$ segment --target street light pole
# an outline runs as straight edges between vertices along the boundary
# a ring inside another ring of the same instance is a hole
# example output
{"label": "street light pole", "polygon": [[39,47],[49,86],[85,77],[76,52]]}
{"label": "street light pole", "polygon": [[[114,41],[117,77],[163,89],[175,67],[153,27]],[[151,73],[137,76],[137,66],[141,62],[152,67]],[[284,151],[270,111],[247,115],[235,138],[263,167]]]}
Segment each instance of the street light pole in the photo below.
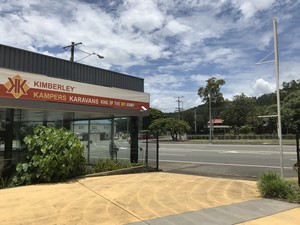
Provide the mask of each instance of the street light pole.
{"label": "street light pole", "polygon": [[273,19],[274,43],[274,47],[275,63],[276,81],[277,102],[277,110],[278,128],[278,134],[280,150],[280,162],[281,167],[280,169],[282,179],[283,177],[283,171],[284,167],[283,162],[283,155],[282,140],[282,136],[281,117],[280,96],[279,85],[279,63],[278,50],[277,31],[277,22],[275,16]]}
{"label": "street light pole", "polygon": [[[276,17],[274,17],[273,20],[274,43],[274,51],[265,57],[257,63],[255,64],[259,65],[267,63],[275,62],[276,83],[277,105],[277,115],[266,116],[268,117],[272,117],[276,116],[277,118],[277,129],[279,142],[280,154],[280,173],[282,178],[284,177],[283,170],[284,170],[283,157],[282,137],[281,115],[280,99],[279,80],[279,63],[278,50],[277,31],[277,24]],[[262,61],[265,59],[270,55],[273,53],[274,52],[274,60],[268,61]]]}
{"label": "street light pole", "polygon": [[212,111],[211,106],[211,91],[209,94],[209,135],[210,145],[212,142],[212,114],[211,109]]}
{"label": "street light pole", "polygon": [[197,133],[197,121],[196,108],[194,110],[194,130],[196,136]]}

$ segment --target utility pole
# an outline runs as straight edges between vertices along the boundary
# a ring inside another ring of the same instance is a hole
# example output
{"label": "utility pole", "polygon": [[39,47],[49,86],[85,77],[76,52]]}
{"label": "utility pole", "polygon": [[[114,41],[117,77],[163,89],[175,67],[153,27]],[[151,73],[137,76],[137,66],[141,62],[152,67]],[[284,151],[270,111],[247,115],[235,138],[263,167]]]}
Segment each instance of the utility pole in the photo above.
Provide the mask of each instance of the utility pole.
{"label": "utility pole", "polygon": [[177,98],[177,100],[176,101],[178,105],[178,107],[176,108],[178,112],[178,119],[181,119],[181,112],[183,109],[184,108],[180,106],[183,104],[183,101],[180,99],[184,97],[183,96],[179,96],[175,98]]}
{"label": "utility pole", "polygon": [[209,135],[210,145],[212,142],[212,123],[213,125],[212,120],[212,116],[211,101],[212,96],[211,98],[211,93],[210,91],[209,98]]}
{"label": "utility pole", "polygon": [[72,44],[64,47],[62,48],[65,49],[70,48],[71,55],[70,60],[72,62],[74,62],[74,52],[75,46],[82,44],[82,42],[77,43],[73,42],[70,43]]}
{"label": "utility pole", "polygon": [[194,110],[194,126],[195,136],[197,133],[197,121],[196,108]]}

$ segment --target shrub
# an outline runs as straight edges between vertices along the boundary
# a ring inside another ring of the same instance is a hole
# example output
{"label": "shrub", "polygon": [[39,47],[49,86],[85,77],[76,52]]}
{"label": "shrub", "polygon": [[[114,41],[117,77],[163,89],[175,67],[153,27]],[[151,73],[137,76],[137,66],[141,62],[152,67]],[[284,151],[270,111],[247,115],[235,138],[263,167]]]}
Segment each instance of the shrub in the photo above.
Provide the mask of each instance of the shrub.
{"label": "shrub", "polygon": [[269,171],[264,173],[259,177],[258,184],[258,188],[263,198],[273,198],[286,199],[293,193],[292,186],[285,180],[278,176],[275,172]]}
{"label": "shrub", "polygon": [[136,166],[143,165],[142,163],[133,163],[121,161],[117,161],[117,162],[108,158],[104,158],[99,160],[93,165],[92,172],[96,173],[101,172],[103,172],[115,170],[126,168],[128,168]]}
{"label": "shrub", "polygon": [[247,134],[251,133],[251,128],[247,126],[243,126],[239,128],[238,132],[241,134]]}
{"label": "shrub", "polygon": [[2,189],[6,187],[7,186],[7,182],[6,179],[5,179],[1,177],[0,178],[0,189]]}
{"label": "shrub", "polygon": [[290,178],[291,179],[287,179],[287,182],[291,185],[292,191],[288,196],[288,200],[289,202],[300,203],[300,188],[296,179]]}
{"label": "shrub", "polygon": [[86,161],[83,154],[83,146],[78,138],[72,132],[62,128],[61,129],[38,126],[33,129],[33,134],[25,137],[24,140],[28,153],[25,162],[17,164],[16,169],[16,173],[12,180],[15,185],[23,185],[35,183],[52,182],[62,181],[75,176],[82,175],[85,171]]}
{"label": "shrub", "polygon": [[298,187],[297,189],[294,185],[293,190],[288,196],[288,200],[291,202],[294,202],[300,204],[300,191]]}

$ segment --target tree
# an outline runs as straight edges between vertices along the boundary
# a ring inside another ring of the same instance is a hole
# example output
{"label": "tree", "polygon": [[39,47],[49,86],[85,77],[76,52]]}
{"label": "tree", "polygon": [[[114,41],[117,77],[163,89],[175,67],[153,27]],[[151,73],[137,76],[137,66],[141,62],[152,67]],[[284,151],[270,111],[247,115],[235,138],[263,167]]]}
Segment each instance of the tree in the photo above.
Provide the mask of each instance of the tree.
{"label": "tree", "polygon": [[187,122],[185,121],[174,118],[161,118],[153,121],[153,122],[149,127],[150,131],[157,132],[161,133],[159,134],[170,132],[171,136],[173,141],[177,141],[179,135],[183,135],[184,134],[191,129],[191,128]]}
{"label": "tree", "polygon": [[[268,133],[277,133],[277,117],[271,117],[267,118],[261,119],[261,126],[265,127],[264,128],[264,131]],[[262,115],[277,115],[277,104],[273,104],[266,109],[264,114]]]}
{"label": "tree", "polygon": [[155,120],[160,118],[164,118],[165,116],[165,114],[161,111],[157,109],[153,108],[150,108],[149,116],[143,118],[143,130],[148,130],[151,123]]}
{"label": "tree", "polygon": [[187,121],[190,126],[192,129],[190,133],[193,131],[194,131],[195,123],[195,113],[196,115],[196,129],[197,133],[199,133],[203,134],[205,129],[207,126],[208,119],[207,121],[208,115],[207,104],[203,104],[196,107],[185,110],[182,115],[182,120]]}
{"label": "tree", "polygon": [[[295,131],[300,128],[300,90],[292,92],[288,95],[288,97],[287,95],[281,105],[281,114],[282,132],[290,133]],[[265,124],[268,129],[269,132],[277,132],[277,119],[276,117],[274,118],[269,118],[265,119]],[[277,115],[277,104],[273,104],[267,108],[264,114],[267,115]]]}
{"label": "tree", "polygon": [[[283,82],[281,91],[280,89],[281,107],[281,115],[282,131],[287,133],[295,131],[300,124],[299,120],[299,97],[298,99],[300,88],[300,80],[293,80],[289,82]],[[264,112],[259,115],[277,115],[277,111],[276,92],[273,93],[265,94],[261,96],[257,99],[256,104],[265,107]],[[277,132],[277,117],[272,117],[274,118],[269,118],[261,119],[259,127],[268,132],[274,133]]]}
{"label": "tree", "polygon": [[280,92],[281,96],[281,100],[282,98],[283,100],[290,94],[296,91],[300,90],[300,80],[294,81],[296,80],[293,80],[289,82],[283,82],[282,85],[283,87]]}
{"label": "tree", "polygon": [[192,109],[191,109],[183,111],[182,116],[182,120],[186,121],[189,125],[190,127],[194,128],[195,124],[195,108],[194,108]]}
{"label": "tree", "polygon": [[300,90],[290,93],[284,100],[282,106],[282,124],[284,128],[285,128],[288,133],[289,129],[291,131],[295,131],[300,128]]}
{"label": "tree", "polygon": [[223,103],[224,100],[223,95],[220,91],[221,86],[225,84],[225,81],[222,79],[218,79],[214,77],[211,78],[205,81],[207,82],[206,87],[200,87],[198,90],[198,94],[200,98],[202,98],[207,104],[209,101],[209,97],[212,96],[213,102],[215,102],[217,104]]}
{"label": "tree", "polygon": [[229,104],[227,104],[227,108],[221,114],[226,124],[231,125],[235,125],[239,127],[247,125],[249,125],[253,128],[256,124],[257,120],[257,116],[255,104],[255,99],[250,97],[247,97],[243,92],[241,95],[237,95],[233,97],[233,101]]}
{"label": "tree", "polygon": [[261,106],[268,106],[274,104],[276,104],[276,94],[275,92],[273,93],[264,94],[258,97],[256,101],[256,105]]}
{"label": "tree", "polygon": [[207,119],[209,120],[218,116],[222,109],[218,108],[223,104],[224,100],[223,95],[220,91],[221,86],[225,84],[225,81],[222,79],[218,79],[214,77],[213,77],[205,81],[207,82],[206,87],[201,87],[198,89],[198,93],[199,97],[203,99],[207,104],[209,108],[209,112],[211,113],[211,118]]}

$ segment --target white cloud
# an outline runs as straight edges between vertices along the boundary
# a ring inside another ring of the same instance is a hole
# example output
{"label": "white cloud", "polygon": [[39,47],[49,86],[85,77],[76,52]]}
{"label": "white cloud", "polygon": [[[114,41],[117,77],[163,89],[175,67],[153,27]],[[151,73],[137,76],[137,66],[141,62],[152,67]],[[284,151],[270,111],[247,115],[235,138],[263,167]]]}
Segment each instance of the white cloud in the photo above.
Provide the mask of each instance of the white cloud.
{"label": "white cloud", "polygon": [[256,96],[260,96],[260,95],[268,93],[271,93],[275,91],[275,85],[272,83],[270,83],[266,81],[263,79],[260,79],[256,80],[256,81],[254,85],[254,90],[256,94]]}
{"label": "white cloud", "polygon": [[[133,0],[115,1],[92,1],[76,0],[72,1],[40,0],[32,0],[24,1],[13,0],[0,2],[0,28],[1,32],[0,43],[30,50],[62,58],[68,60],[70,56],[70,51],[65,51],[61,48],[73,42],[83,42],[84,46],[78,46],[83,50],[90,52],[95,52],[106,57],[100,60],[96,57],[91,56],[81,61],[83,63],[120,72],[132,74],[145,79],[145,90],[151,94],[151,103],[166,111],[175,111],[176,103],[174,97],[179,96],[184,96],[184,108],[192,107],[201,103],[201,99],[197,96],[197,89],[201,86],[205,86],[206,80],[213,76],[224,79],[226,83],[222,88],[224,96],[230,99],[235,95],[243,93],[249,96],[256,96],[264,92],[272,90],[275,82],[274,65],[257,66],[254,64],[273,50],[272,16],[278,17],[278,23],[280,66],[280,82],[299,79],[300,61],[297,55],[300,49],[298,22],[300,18],[298,13],[300,5],[299,1],[284,0],[280,1],[270,0],[224,0],[220,1],[202,0],[171,1],[155,0],[137,1]],[[75,61],[87,56],[75,47]]]}
{"label": "white cloud", "polygon": [[259,11],[270,9],[272,5],[273,4],[277,1],[273,0],[253,0],[249,1],[239,0],[233,0],[232,2],[240,9],[246,20],[251,18]]}
{"label": "white cloud", "polygon": [[186,109],[197,106],[201,103],[201,100],[197,94],[197,89],[191,88],[187,90],[182,90],[182,86],[189,84],[190,80],[190,77],[177,76],[173,75],[164,74],[160,75],[149,76],[145,78],[145,91],[151,93],[150,100],[151,98],[151,107],[156,108],[162,111],[167,112],[174,112],[177,106],[176,99],[179,96],[183,96],[182,100],[183,102],[183,108]]}
{"label": "white cloud", "polygon": [[150,99],[151,97],[151,102],[150,107],[159,109],[160,110],[164,112],[175,112],[178,107],[178,102],[175,101],[177,101],[179,96],[181,97],[182,105],[183,109],[185,110],[199,105],[203,103],[202,102],[196,92],[182,91],[177,91],[161,90],[161,92],[157,93],[152,93]]}
{"label": "white cloud", "polygon": [[206,47],[204,50],[205,54],[205,61],[208,63],[213,63],[222,64],[228,66],[233,64],[234,65],[235,65],[240,62],[236,61],[241,57],[241,55],[238,50],[230,48],[219,47],[217,48]]}
{"label": "white cloud", "polygon": [[136,29],[138,29],[144,32],[150,32],[161,27],[162,26],[164,21],[164,17],[160,10],[159,10],[157,5],[152,0],[142,1],[126,0],[125,2],[124,0],[123,10],[120,16],[120,20],[122,24],[122,26],[126,27],[132,31],[132,32]]}
{"label": "white cloud", "polygon": [[164,74],[160,75],[157,75],[149,76],[145,78],[145,87],[146,89],[150,89],[165,90],[166,88],[171,89],[177,89],[181,87],[183,82],[186,80],[184,79],[186,78],[173,75]]}
{"label": "white cloud", "polygon": [[191,31],[191,28],[188,26],[179,22],[179,21],[174,20],[170,20],[169,23],[168,21],[165,27],[165,33],[164,31],[165,36],[171,36],[186,32]]}
{"label": "white cloud", "polygon": [[299,80],[300,78],[300,59],[299,57],[295,57],[290,61],[285,61],[280,63],[279,74],[280,84],[284,81]]}
{"label": "white cloud", "polygon": [[260,37],[256,37],[254,41],[256,40],[257,45],[255,46],[260,50],[266,50],[264,49],[272,43],[273,46],[273,41],[274,35],[272,31],[271,30],[261,34]]}

